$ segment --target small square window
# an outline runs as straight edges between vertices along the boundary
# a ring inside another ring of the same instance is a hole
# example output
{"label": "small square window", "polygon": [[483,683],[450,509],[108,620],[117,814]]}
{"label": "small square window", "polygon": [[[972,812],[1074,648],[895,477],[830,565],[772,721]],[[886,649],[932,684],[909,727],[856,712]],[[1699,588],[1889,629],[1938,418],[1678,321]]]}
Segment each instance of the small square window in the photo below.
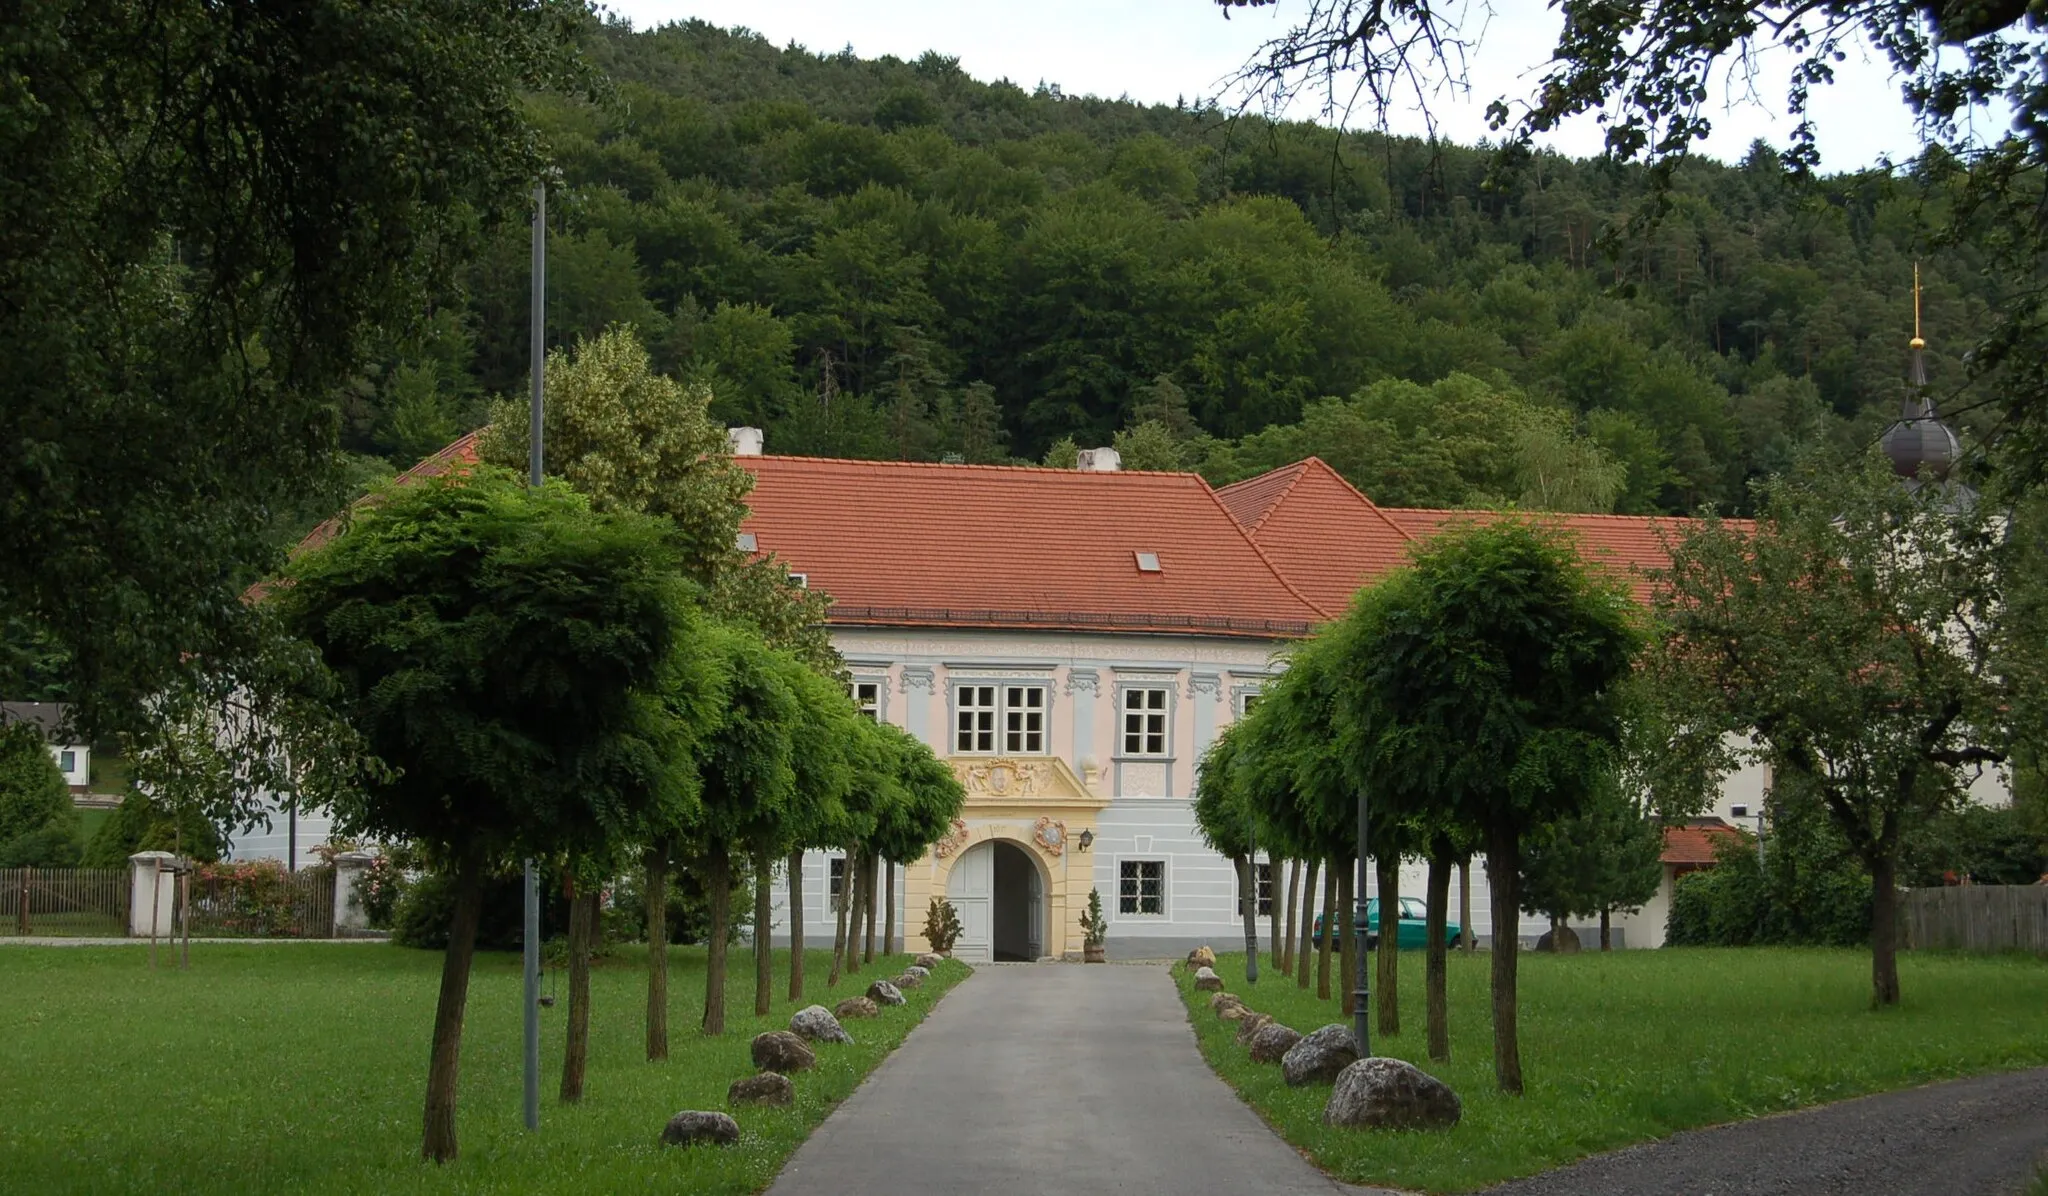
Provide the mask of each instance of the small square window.
{"label": "small square window", "polygon": [[1261,693],[1255,691],[1244,693],[1239,699],[1239,716],[1249,715],[1262,698]]}
{"label": "small square window", "polygon": [[858,711],[872,721],[880,722],[880,683],[871,681],[856,681],[852,687],[852,696]]}
{"label": "small square window", "polygon": [[798,572],[789,572],[787,577],[790,584],[798,588],[808,588],[808,578],[806,573]]}
{"label": "small square window", "polygon": [[749,553],[758,552],[758,543],[757,534],[750,532],[739,532],[736,541],[738,550]]}
{"label": "small square window", "polygon": [[1123,693],[1121,754],[1125,756],[1164,756],[1167,752],[1167,719],[1168,693],[1164,687],[1128,688]]}
{"label": "small square window", "polygon": [[1126,915],[1164,915],[1164,860],[1125,860],[1119,862],[1119,913]]}

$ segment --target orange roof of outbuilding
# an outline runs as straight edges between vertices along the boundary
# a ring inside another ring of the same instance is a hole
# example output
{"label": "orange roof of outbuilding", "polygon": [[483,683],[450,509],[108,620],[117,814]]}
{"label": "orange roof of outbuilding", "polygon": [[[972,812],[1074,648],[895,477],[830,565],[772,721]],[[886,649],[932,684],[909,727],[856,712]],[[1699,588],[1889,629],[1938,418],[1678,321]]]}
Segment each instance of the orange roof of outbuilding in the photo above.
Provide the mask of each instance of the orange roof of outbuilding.
{"label": "orange roof of outbuilding", "polygon": [[1717,818],[1696,820],[1684,826],[1669,827],[1664,830],[1664,847],[1660,857],[1661,863],[1687,865],[1711,865],[1718,862],[1716,851],[1717,845],[1742,836],[1740,830]]}
{"label": "orange roof of outbuilding", "polygon": [[1236,517],[1259,548],[1301,592],[1330,614],[1342,614],[1359,588],[1406,564],[1414,536],[1391,519],[1322,460],[1312,456],[1303,461],[1218,490],[1217,499]]}
{"label": "orange roof of outbuilding", "polygon": [[[734,458],[756,478],[743,531],[754,534],[758,552],[774,554],[835,599],[827,620],[836,624],[1034,628],[1271,637],[1303,636],[1331,615],[1295,588],[1246,534],[1203,479],[1191,473],[1095,472],[1016,466],[982,466],[762,455]],[[1159,571],[1140,569],[1139,553],[1156,554]]]}

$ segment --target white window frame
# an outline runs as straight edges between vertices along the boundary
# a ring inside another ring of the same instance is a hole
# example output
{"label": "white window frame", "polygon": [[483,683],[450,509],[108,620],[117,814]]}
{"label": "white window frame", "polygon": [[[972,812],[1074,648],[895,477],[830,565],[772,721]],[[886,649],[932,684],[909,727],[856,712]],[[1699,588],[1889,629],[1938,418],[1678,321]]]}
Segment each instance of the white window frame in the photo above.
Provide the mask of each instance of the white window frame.
{"label": "white window frame", "polygon": [[1171,758],[1173,709],[1171,690],[1168,686],[1129,685],[1119,688],[1118,711],[1119,758],[1153,760]]}
{"label": "white window frame", "polygon": [[[1263,862],[1254,860],[1252,864],[1253,887],[1257,895],[1258,908],[1254,916],[1263,919],[1271,917],[1273,896],[1273,866],[1270,861]],[[1240,890],[1235,905],[1236,915],[1240,920],[1244,915],[1244,895]],[[1233,878],[1237,874],[1233,868]]]}
{"label": "white window frame", "polygon": [[955,755],[992,755],[997,753],[1001,688],[997,683],[961,683],[953,687],[953,724],[950,741]]}
{"label": "white window frame", "polygon": [[61,772],[65,773],[67,777],[77,770],[77,752],[73,749],[61,749],[58,753],[58,765]]}
{"label": "white window frame", "polygon": [[[1042,682],[1007,683],[1002,686],[1001,709],[1002,746],[1004,755],[1046,755],[1049,747],[1049,702],[1050,686]],[[1027,695],[1035,690],[1036,702],[1027,700]]]}
{"label": "white window frame", "polygon": [[[1164,920],[1170,916],[1169,894],[1170,858],[1166,856],[1118,858],[1117,865],[1116,909],[1118,919]],[[1158,871],[1157,911],[1143,911],[1145,877],[1142,870],[1145,865],[1155,865]],[[1137,888],[1131,899],[1135,907],[1127,911],[1125,887],[1127,880],[1136,880]],[[1128,868],[1140,869],[1135,876],[1127,878],[1124,871]]]}
{"label": "white window frame", "polygon": [[1048,679],[957,679],[951,686],[949,744],[954,755],[1004,756],[1045,756],[1051,754],[1051,713],[1052,687]]}
{"label": "white window frame", "polygon": [[866,678],[855,676],[850,685],[850,694],[858,711],[878,723],[883,721],[881,704],[882,682],[880,678]]}

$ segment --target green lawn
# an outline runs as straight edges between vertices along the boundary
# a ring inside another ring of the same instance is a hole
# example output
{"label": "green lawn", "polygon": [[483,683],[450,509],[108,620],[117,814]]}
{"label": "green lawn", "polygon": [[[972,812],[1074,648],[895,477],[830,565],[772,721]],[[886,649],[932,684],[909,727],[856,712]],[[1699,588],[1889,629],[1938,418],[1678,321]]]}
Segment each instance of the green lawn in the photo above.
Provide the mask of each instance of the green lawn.
{"label": "green lawn", "polygon": [[[557,1104],[567,984],[558,977],[559,1004],[543,1011],[543,1128],[529,1136],[520,1124],[520,966],[513,955],[479,956],[469,996],[460,1088],[460,1161],[439,1168],[417,1161],[424,1083],[441,956],[379,944],[193,945],[191,972],[148,972],[146,948],[0,948],[0,1087],[13,1096],[0,1123],[0,1192],[639,1192],[746,1193],[764,1188],[799,1142],[969,969],[950,961],[904,1006],[847,1026],[856,1044],[819,1047],[820,1067],[795,1077],[799,1101],[789,1110],[732,1110],[746,1136],[732,1149],[664,1149],[656,1143],[666,1119],[682,1109],[722,1109],[729,1082],[752,1071],[748,1041],[762,1029],[785,1028],[794,1005],[779,999],[768,1019],[752,1018],[751,954],[737,954],[728,990],[729,1030],[721,1039],[697,1034],[703,987],[702,950],[672,952],[670,1063],[644,1062],[645,955],[626,949],[594,969],[590,1062],[585,1101],[574,1108]],[[878,961],[826,994],[829,953],[807,953],[811,1000],[829,1005],[906,966],[909,957]],[[777,992],[786,992],[786,953],[777,952]]]}
{"label": "green lawn", "polygon": [[[1319,1123],[1329,1086],[1288,1088],[1277,1065],[1255,1065],[1234,1041],[1235,1023],[1218,1021],[1183,966],[1175,967],[1205,1058],[1270,1124],[1327,1170],[1348,1181],[1454,1193],[1544,1170],[1593,1153],[1698,1127],[1954,1076],[2048,1063],[2048,962],[2028,958],[1906,954],[1900,961],[1905,1004],[1879,1013],[1869,1009],[1869,956],[1855,951],[1780,949],[1669,949],[1569,956],[1523,955],[1520,966],[1520,1034],[1527,1095],[1508,1099],[1493,1090],[1486,956],[1453,954],[1449,978],[1452,1061],[1438,1066],[1425,1058],[1421,952],[1402,953],[1402,1034],[1373,1040],[1376,1053],[1408,1059],[1450,1083],[1465,1102],[1463,1122],[1448,1134],[1329,1130]],[[1222,957],[1217,970],[1248,1004],[1303,1032],[1341,1020],[1338,1005],[1268,976],[1255,986],[1243,984],[1243,956]]]}

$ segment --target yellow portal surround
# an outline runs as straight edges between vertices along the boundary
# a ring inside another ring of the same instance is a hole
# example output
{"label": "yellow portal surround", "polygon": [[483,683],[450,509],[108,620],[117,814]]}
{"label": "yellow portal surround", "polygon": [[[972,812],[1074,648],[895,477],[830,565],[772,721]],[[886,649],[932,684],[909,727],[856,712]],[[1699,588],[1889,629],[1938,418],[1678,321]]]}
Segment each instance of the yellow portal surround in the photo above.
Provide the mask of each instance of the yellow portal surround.
{"label": "yellow portal surround", "polygon": [[945,894],[952,866],[965,851],[987,840],[1007,840],[1022,849],[1038,866],[1048,900],[1043,951],[1055,958],[1080,957],[1082,939],[1078,921],[1085,910],[1093,873],[1093,855],[1079,851],[1078,842],[1083,831],[1095,832],[1098,813],[1108,804],[1062,760],[1050,757],[949,757],[948,762],[967,790],[966,804],[951,833],[919,860],[905,869],[906,948],[915,952],[930,949],[923,931],[930,896]]}

